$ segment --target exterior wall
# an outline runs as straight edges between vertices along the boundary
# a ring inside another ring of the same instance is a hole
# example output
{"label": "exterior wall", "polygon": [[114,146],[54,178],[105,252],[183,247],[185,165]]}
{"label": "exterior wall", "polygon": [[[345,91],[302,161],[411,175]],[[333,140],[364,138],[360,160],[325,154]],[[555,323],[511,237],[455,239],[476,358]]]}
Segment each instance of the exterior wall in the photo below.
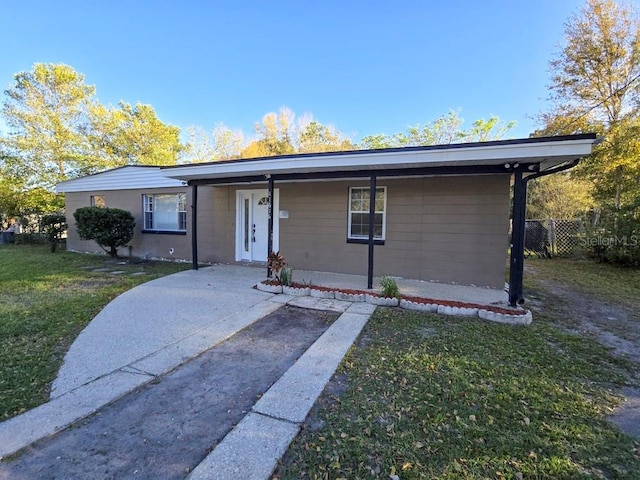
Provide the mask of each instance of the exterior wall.
{"label": "exterior wall", "polygon": [[[378,186],[387,186],[386,244],[375,246],[375,276],[392,275],[407,278],[499,288],[504,287],[508,239],[509,203],[509,175],[481,176],[435,177],[386,180],[378,180]],[[367,275],[368,245],[347,243],[348,191],[351,186],[368,186],[368,181],[341,181],[291,184],[280,184],[280,209],[289,211],[289,218],[280,220],[280,250],[295,268]]]}
{"label": "exterior wall", "polygon": [[[436,177],[378,180],[378,186],[387,186],[386,243],[375,247],[375,276],[390,275],[416,279],[500,288],[504,286],[508,240],[509,204],[509,175]],[[368,187],[368,180],[326,181],[275,184],[280,192],[280,211],[288,211],[288,218],[279,218],[280,233],[279,248],[293,267],[300,269],[367,275],[368,245],[347,243],[349,187],[361,186]],[[70,225],[67,243],[69,250],[88,252],[102,252],[95,242],[79,240],[73,224],[73,213],[78,207],[90,205],[90,195],[104,195],[107,206],[130,210],[137,220],[131,251],[133,256],[191,260],[191,210],[187,210],[187,234],[183,235],[143,233],[142,194],[187,192],[187,206],[192,204],[191,187],[161,188],[163,189],[75,192],[66,194],[67,216]],[[235,263],[236,211],[236,190],[264,189],[267,185],[215,187],[204,186],[198,187],[198,257],[201,262]],[[169,248],[174,248],[174,255],[169,255]]]}
{"label": "exterior wall", "polygon": [[[191,260],[191,223],[190,208],[187,209],[187,230],[185,234],[142,233],[144,223],[142,201],[142,194],[175,193],[187,193],[187,205],[191,205],[191,187],[173,187],[171,188],[164,188],[132,190],[113,190],[82,192],[66,192],[65,197],[65,207],[67,220],[69,225],[67,241],[67,249],[75,251],[93,253],[105,253],[94,241],[85,241],[80,239],[76,231],[73,213],[76,209],[90,205],[90,196],[95,195],[104,195],[106,207],[117,208],[130,211],[134,216],[136,223],[133,239],[129,243],[131,249],[125,248],[118,249],[121,255],[130,255],[143,258],[172,258],[182,260]],[[212,200],[205,198],[199,198],[199,203],[206,204]],[[175,249],[172,255],[168,252],[171,248]]]}
{"label": "exterior wall", "polygon": [[[236,187],[219,187],[199,186],[198,191],[198,261],[207,262],[231,263],[235,262],[236,203]],[[192,223],[188,221],[188,229]]]}

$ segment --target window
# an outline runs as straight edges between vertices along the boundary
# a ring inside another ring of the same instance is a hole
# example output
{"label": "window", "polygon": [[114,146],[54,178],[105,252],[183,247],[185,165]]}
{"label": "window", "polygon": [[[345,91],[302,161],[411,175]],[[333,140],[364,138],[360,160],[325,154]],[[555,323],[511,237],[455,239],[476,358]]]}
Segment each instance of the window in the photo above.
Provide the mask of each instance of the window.
{"label": "window", "polygon": [[90,206],[95,207],[106,207],[105,195],[93,195],[91,196],[90,197]]}
{"label": "window", "polygon": [[[348,239],[368,239],[369,233],[370,188],[366,187],[352,187],[349,191],[349,213],[348,226],[349,232]],[[386,218],[386,187],[377,187],[375,197],[374,236],[375,240],[385,240]]]}
{"label": "window", "polygon": [[144,230],[151,231],[176,232],[186,232],[186,193],[179,193],[177,194],[169,194],[143,195],[144,226]]}

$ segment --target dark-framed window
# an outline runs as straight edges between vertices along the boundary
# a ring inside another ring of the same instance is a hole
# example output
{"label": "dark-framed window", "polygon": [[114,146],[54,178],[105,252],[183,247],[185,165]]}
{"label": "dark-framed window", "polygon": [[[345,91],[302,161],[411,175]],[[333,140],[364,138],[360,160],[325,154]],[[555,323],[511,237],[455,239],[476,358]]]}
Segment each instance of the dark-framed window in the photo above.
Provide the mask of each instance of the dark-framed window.
{"label": "dark-framed window", "polygon": [[147,231],[178,232],[186,232],[186,193],[178,193],[176,194],[143,194],[144,230]]}
{"label": "dark-framed window", "polygon": [[[361,240],[369,238],[370,195],[370,191],[369,187],[350,187],[349,192],[348,240]],[[385,240],[386,224],[386,187],[377,187],[375,195],[374,234],[374,240]]]}

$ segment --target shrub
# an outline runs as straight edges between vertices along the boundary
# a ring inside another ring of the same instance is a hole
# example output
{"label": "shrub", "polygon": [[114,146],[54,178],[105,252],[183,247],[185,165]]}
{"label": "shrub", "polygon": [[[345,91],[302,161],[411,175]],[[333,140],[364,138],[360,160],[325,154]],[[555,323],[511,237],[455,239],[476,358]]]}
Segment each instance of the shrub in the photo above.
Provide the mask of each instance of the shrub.
{"label": "shrub", "polygon": [[268,257],[267,263],[273,277],[282,285],[291,286],[293,277],[293,268],[286,267],[287,263],[285,257],[279,252],[271,252]]}
{"label": "shrub", "polygon": [[113,257],[118,257],[117,248],[125,246],[133,237],[133,230],[135,226],[135,220],[132,214],[128,211],[114,208],[96,207],[83,207],[76,210],[74,213],[77,231],[81,239],[86,240],[95,240],[99,246]]}
{"label": "shrub", "polygon": [[640,267],[640,202],[617,209],[613,207],[603,208],[598,228],[590,228],[587,232],[587,237],[583,241],[589,255],[598,261],[611,263],[623,266]]}
{"label": "shrub", "polygon": [[385,276],[382,277],[380,282],[382,289],[381,293],[383,297],[394,298],[400,298],[400,293],[399,288],[395,279],[390,277]]}
{"label": "shrub", "polygon": [[281,269],[286,265],[286,261],[283,255],[279,252],[274,252],[272,251],[269,255],[267,260],[268,268],[277,279]]}
{"label": "shrub", "polygon": [[55,252],[59,243],[61,242],[63,234],[67,231],[67,225],[65,216],[61,214],[50,214],[42,217],[41,224],[41,230],[46,236],[48,242],[51,248],[51,252]]}

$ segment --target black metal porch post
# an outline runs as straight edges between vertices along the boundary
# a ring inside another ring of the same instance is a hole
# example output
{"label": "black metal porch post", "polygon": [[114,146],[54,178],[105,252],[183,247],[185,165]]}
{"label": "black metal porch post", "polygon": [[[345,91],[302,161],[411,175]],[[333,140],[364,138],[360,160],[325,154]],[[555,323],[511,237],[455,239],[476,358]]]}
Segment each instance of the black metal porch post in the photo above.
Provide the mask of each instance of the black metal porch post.
{"label": "black metal porch post", "polygon": [[523,178],[523,174],[521,170],[514,171],[514,186],[512,218],[512,229],[509,284],[509,304],[514,307],[520,304],[524,303],[523,290],[524,258],[524,245],[526,225],[525,217],[526,213],[526,201],[527,183]]}
{"label": "black metal porch post", "polygon": [[370,180],[370,188],[369,199],[370,203],[369,208],[369,226],[368,249],[368,270],[367,289],[373,289],[374,263],[374,237],[375,215],[376,185],[377,180],[376,175],[371,175]]}
{"label": "black metal porch post", "polygon": [[198,185],[194,184],[192,187],[192,206],[191,204],[192,212],[192,269],[198,270],[198,260],[197,237],[197,207],[198,189]]}
{"label": "black metal porch post", "polygon": [[[272,253],[273,247],[273,229],[274,221],[273,217],[274,213],[273,209],[274,197],[274,180],[272,176],[268,175],[268,225],[267,258]],[[271,276],[271,269],[267,265],[267,277]]]}

